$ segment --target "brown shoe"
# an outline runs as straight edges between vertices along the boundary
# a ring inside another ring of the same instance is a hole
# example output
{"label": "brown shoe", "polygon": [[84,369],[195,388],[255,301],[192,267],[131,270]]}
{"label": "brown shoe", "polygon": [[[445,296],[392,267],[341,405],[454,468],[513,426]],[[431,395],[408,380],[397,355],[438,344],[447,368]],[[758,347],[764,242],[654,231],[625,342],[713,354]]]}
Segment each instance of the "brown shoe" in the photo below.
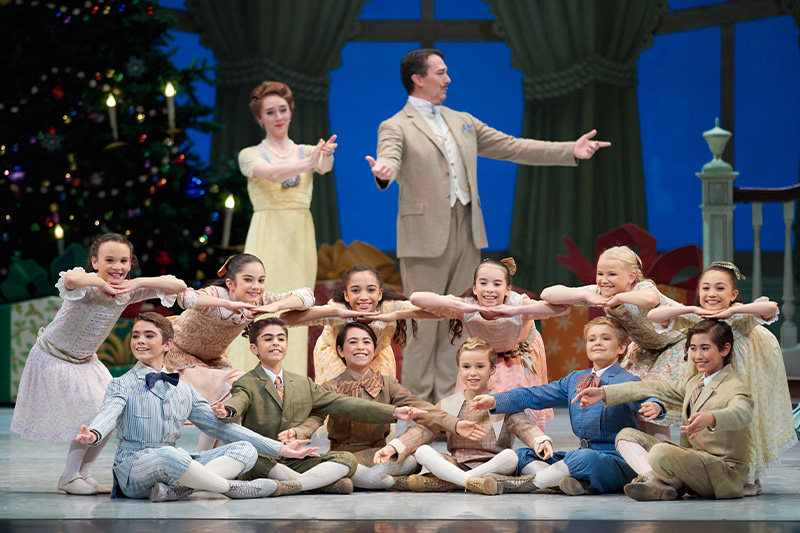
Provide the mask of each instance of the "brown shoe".
{"label": "brown shoe", "polygon": [[351,478],[342,478],[333,483],[310,492],[316,493],[335,494],[350,494],[354,491],[354,487]]}
{"label": "brown shoe", "polygon": [[584,480],[579,480],[568,476],[560,481],[559,485],[559,489],[566,494],[572,496],[577,496],[587,494],[597,494],[600,492],[590,487],[588,482]]}
{"label": "brown shoe", "polygon": [[629,497],[638,501],[665,501],[676,500],[678,496],[677,490],[658,479],[651,473],[649,473],[638,477],[624,487],[624,493]]}
{"label": "brown shoe", "polygon": [[279,481],[276,480],[277,485],[277,489],[269,497],[273,497],[296,494],[300,493],[302,490],[302,486],[301,482],[297,480],[293,480]]}
{"label": "brown shoe", "polygon": [[446,492],[458,489],[457,485],[441,479],[432,476],[412,475],[408,479],[408,486],[411,491],[418,492]]}
{"label": "brown shoe", "polygon": [[472,476],[467,478],[466,489],[473,492],[488,495],[498,495],[503,493],[504,488],[502,483],[498,483],[493,477],[476,477]]}
{"label": "brown shoe", "polygon": [[529,493],[538,489],[534,483],[535,475],[511,476],[494,473],[490,473],[483,476],[485,478],[491,478],[501,485],[504,493]]}
{"label": "brown shoe", "polygon": [[392,476],[394,483],[390,489],[391,490],[403,491],[407,491],[411,490],[409,486],[409,481],[410,475],[401,475],[399,476]]}

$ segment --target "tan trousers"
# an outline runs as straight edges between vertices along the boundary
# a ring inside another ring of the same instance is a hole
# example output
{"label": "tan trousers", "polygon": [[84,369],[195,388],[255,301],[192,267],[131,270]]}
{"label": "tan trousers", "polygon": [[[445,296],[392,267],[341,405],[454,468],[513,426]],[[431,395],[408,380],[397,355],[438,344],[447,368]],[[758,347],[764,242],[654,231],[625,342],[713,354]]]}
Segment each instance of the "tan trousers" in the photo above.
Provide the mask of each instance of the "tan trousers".
{"label": "tan trousers", "polygon": [[[460,295],[472,287],[474,272],[480,261],[480,250],[475,248],[471,226],[471,207],[457,203],[451,210],[451,217],[448,244],[443,254],[437,258],[400,257],[401,272],[405,295],[410,296],[413,292],[428,291],[443,295]],[[457,348],[466,338],[466,332],[451,345],[449,338],[449,320],[418,320],[418,333],[416,338],[409,334],[408,343],[403,352],[402,375],[402,384],[416,395],[433,403],[454,393],[457,374],[457,366],[455,356]]]}
{"label": "tan trousers", "polygon": [[625,428],[618,433],[616,441],[624,440],[641,446],[648,451],[648,461],[654,472],[663,479],[677,478],[700,496],[711,498],[715,497],[715,492],[705,464],[697,453],[691,449],[685,448],[671,442],[662,441],[653,436],[631,428]]}

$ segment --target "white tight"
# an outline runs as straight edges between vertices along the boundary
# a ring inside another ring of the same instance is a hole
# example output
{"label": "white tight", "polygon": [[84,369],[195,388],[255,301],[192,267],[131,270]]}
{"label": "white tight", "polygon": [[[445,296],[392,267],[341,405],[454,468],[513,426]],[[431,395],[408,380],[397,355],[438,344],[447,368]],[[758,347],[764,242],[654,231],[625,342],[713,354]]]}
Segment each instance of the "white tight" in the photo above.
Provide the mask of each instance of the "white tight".
{"label": "white tight", "polygon": [[444,458],[441,454],[428,445],[420,446],[415,454],[417,461],[437,477],[461,487],[466,487],[468,477],[480,477],[488,473],[509,474],[517,468],[518,460],[516,453],[510,449],[505,449],[488,461],[475,468],[468,471],[464,471]]}

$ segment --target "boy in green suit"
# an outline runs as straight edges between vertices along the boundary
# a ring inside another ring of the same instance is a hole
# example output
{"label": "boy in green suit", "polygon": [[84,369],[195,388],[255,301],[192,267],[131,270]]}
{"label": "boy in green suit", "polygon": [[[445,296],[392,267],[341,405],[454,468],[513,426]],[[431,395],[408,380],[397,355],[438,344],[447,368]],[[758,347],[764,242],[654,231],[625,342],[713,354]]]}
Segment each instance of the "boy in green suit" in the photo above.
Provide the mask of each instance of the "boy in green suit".
{"label": "boy in green suit", "polygon": [[[272,317],[254,322],[249,328],[250,350],[260,359],[260,364],[233,383],[230,399],[212,406],[216,415],[227,422],[241,416],[243,426],[264,436],[277,439],[279,433],[296,426],[306,420],[312,410],[326,414],[346,416],[357,422],[374,424],[392,422],[396,419],[409,420],[426,412],[410,407],[395,407],[331,392],[316,384],[309,378],[282,370],[282,362],[288,350],[287,328],[279,318]],[[332,452],[316,457],[300,459],[276,459],[260,454],[255,465],[242,479],[269,478],[286,481],[278,487],[283,495],[322,488],[325,492],[350,493],[354,489],[350,479],[357,466],[357,459],[350,452]]]}

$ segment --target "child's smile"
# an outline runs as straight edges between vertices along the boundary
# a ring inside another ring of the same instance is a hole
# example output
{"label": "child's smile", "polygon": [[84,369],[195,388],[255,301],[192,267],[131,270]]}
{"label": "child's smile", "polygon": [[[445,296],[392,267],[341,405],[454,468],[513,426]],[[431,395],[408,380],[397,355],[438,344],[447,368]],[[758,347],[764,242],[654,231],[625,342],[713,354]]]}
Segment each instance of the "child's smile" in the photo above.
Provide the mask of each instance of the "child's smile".
{"label": "child's smile", "polygon": [[475,281],[473,285],[473,291],[480,306],[491,307],[503,304],[510,290],[507,280],[507,270],[500,266],[493,264],[485,264],[478,267]]}
{"label": "child's smile", "polygon": [[259,300],[265,289],[265,271],[262,264],[254,261],[246,264],[236,274],[234,280],[227,280],[226,284],[228,288],[230,300],[239,301],[251,303],[255,303]]}
{"label": "child's smile", "polygon": [[488,391],[488,383],[489,379],[494,372],[495,368],[490,362],[487,350],[466,350],[461,353],[459,360],[459,377],[466,386],[465,395],[470,398]]}
{"label": "child's smile", "polygon": [[92,257],[92,266],[97,272],[99,277],[106,281],[117,283],[125,279],[130,271],[131,265],[131,250],[128,245],[120,242],[109,241],[104,243],[99,246],[96,257]]}
{"label": "child's smile", "polygon": [[597,261],[596,280],[596,284],[603,296],[612,296],[619,293],[632,290],[635,273],[626,268],[619,260],[607,258],[602,258]]}
{"label": "child's smile", "polygon": [[369,367],[375,356],[375,347],[371,337],[366,331],[356,327],[351,327],[347,331],[343,346],[338,349],[339,355],[344,357],[347,368],[352,371],[359,374],[365,374]]}
{"label": "child's smile", "polygon": [[723,310],[728,308],[738,295],[738,291],[733,288],[733,285],[729,274],[714,270],[710,270],[701,278],[699,288],[700,304],[704,309],[713,310]]}
{"label": "child's smile", "polygon": [[353,310],[365,312],[372,312],[376,310],[382,297],[382,291],[379,281],[371,271],[360,271],[350,275],[344,294],[344,298]]}
{"label": "child's smile", "polygon": [[282,361],[285,357],[288,347],[288,341],[286,333],[283,327],[279,325],[269,325],[264,327],[257,339],[257,345],[251,345],[251,350],[259,359],[263,366],[278,373],[280,371]]}

